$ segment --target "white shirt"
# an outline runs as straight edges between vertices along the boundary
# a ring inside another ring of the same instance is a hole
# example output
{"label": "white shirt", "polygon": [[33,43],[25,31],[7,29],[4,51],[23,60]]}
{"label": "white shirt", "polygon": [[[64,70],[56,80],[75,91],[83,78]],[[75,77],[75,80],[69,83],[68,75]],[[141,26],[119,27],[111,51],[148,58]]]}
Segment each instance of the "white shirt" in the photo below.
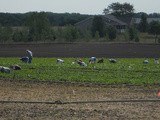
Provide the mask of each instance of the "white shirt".
{"label": "white shirt", "polygon": [[29,50],[27,50],[27,52],[29,57],[33,57],[33,55],[31,51]]}

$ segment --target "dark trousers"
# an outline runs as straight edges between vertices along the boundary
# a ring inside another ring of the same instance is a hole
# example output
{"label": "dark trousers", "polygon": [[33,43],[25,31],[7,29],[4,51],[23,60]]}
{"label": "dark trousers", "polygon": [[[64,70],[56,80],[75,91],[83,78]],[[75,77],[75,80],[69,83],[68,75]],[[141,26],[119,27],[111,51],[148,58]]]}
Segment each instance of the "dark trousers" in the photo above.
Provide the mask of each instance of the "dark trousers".
{"label": "dark trousers", "polygon": [[32,57],[29,57],[29,59],[28,63],[32,63]]}

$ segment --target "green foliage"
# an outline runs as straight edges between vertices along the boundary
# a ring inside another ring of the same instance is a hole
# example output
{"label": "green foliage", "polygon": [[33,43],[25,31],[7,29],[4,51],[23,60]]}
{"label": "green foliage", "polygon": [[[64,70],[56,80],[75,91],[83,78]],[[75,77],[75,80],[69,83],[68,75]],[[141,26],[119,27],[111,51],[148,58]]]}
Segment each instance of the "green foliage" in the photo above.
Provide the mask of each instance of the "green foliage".
{"label": "green foliage", "polygon": [[118,2],[116,2],[111,4],[106,8],[104,9],[103,13],[106,14],[112,14],[118,17],[122,16],[126,16],[127,15],[132,16],[134,12],[134,6],[128,3],[124,3],[122,4]]}
{"label": "green foliage", "polygon": [[45,40],[48,36],[49,30],[50,32],[50,27],[49,22],[47,16],[45,12],[42,12],[38,13],[36,12],[34,13],[29,17],[27,21],[27,25],[29,28],[29,41],[39,41],[44,40],[45,42]]}
{"label": "green foliage", "polygon": [[95,39],[98,40],[100,38],[99,33],[97,30],[95,34]]}
{"label": "green foliage", "polygon": [[137,29],[133,26],[129,28],[129,37],[130,41],[134,41],[138,42],[139,40],[138,33]]}
{"label": "green foliage", "polygon": [[[92,16],[93,15],[88,15],[76,13],[59,13],[45,12],[47,15],[47,17],[51,26],[64,26],[69,24],[74,25],[74,24],[83,20],[87,18]],[[29,16],[30,16],[34,13],[33,12],[30,12],[26,13],[0,13],[0,24],[5,27],[8,26],[24,26],[26,23],[25,22]],[[158,13],[150,13],[152,14],[147,14],[148,17],[153,18],[159,18],[160,16],[160,14]],[[134,13],[134,16],[137,17],[141,17],[142,13],[143,12],[138,12],[140,13]],[[105,12],[107,14],[111,12]]]}
{"label": "green foliage", "polygon": [[160,22],[156,21],[152,21],[149,25],[149,30],[148,31],[149,33],[154,35],[155,37],[155,44],[157,41],[158,36],[160,33]]}
{"label": "green foliage", "polygon": [[142,14],[144,14],[149,18],[160,18],[160,13],[152,13],[148,14],[144,12],[137,12],[139,13],[134,13],[134,17],[137,18],[143,17],[142,16]]}
{"label": "green foliage", "polygon": [[160,38],[158,38],[158,43],[160,43]]}
{"label": "green foliage", "polygon": [[92,30],[92,36],[95,37],[96,32],[99,32],[99,36],[102,37],[106,36],[105,35],[105,24],[103,19],[102,16],[94,16],[92,24],[91,32]]}
{"label": "green foliage", "polygon": [[74,24],[83,20],[90,16],[91,15],[84,15],[77,13],[70,13],[72,14],[68,13],[54,13],[48,12],[50,13],[47,13],[49,21],[52,26],[64,26],[70,24],[70,25],[74,25]]}
{"label": "green foliage", "polygon": [[12,37],[12,35],[13,31],[12,31],[11,27],[0,27],[0,42],[4,43],[8,41],[11,41]]}
{"label": "green foliage", "polygon": [[160,22],[156,21],[152,21],[149,25],[149,31],[148,32],[152,34],[156,35],[160,34]]}
{"label": "green foliage", "polygon": [[8,26],[20,26],[24,25],[25,20],[26,16],[26,14],[14,13],[0,13],[0,21],[1,25],[5,27]]}
{"label": "green foliage", "polygon": [[147,16],[147,15],[143,13],[141,16],[141,20],[139,24],[138,28],[140,32],[147,32],[148,27]]}
{"label": "green foliage", "polygon": [[15,30],[13,34],[12,39],[14,42],[27,42],[28,40],[28,30],[24,28],[22,29],[24,30],[19,31],[21,30]]}
{"label": "green foliage", "polygon": [[108,37],[112,42],[116,37],[117,33],[115,28],[112,26],[108,26],[107,31]]}
{"label": "green foliage", "polygon": [[133,40],[135,36],[135,32],[133,27],[132,27],[130,28],[129,29],[129,35],[130,41],[134,41]]}
{"label": "green foliage", "polygon": [[[77,13],[59,13],[45,12],[47,15],[47,19],[48,17],[49,23],[53,26],[64,26],[68,24],[74,25],[76,23],[80,21],[85,19],[91,15],[85,15]],[[33,16],[31,15],[35,12],[29,12],[27,13],[20,13],[22,14],[18,13],[0,13],[0,22],[2,26],[23,26],[27,23],[24,21],[26,21],[28,17]]]}
{"label": "green foliage", "polygon": [[135,42],[139,42],[140,40],[138,36],[135,38]]}
{"label": "green foliage", "polygon": [[92,35],[91,31],[87,30],[85,30],[82,34],[81,32],[82,39],[83,39],[88,42],[92,39]]}
{"label": "green foliage", "polygon": [[[95,23],[93,24],[95,25],[92,30],[86,30],[82,33],[73,27],[74,23],[78,22],[92,15],[82,15],[75,13],[71,14],[67,13],[61,14],[42,12],[31,12],[29,13],[22,14],[0,13],[0,43],[11,42],[33,42],[37,41],[37,42],[41,41],[48,42],[79,42],[87,41],[87,42],[95,40],[95,41],[104,40],[105,38],[105,41],[111,40],[112,41],[116,38],[117,41],[121,41],[122,39],[126,41],[131,40],[137,42],[140,40],[146,42],[154,42],[154,36],[155,38],[155,43],[160,42],[158,41],[159,35],[159,28],[157,27],[159,23],[157,24],[151,24],[150,23],[148,32],[154,35],[155,36],[150,35],[146,35],[150,37],[148,37],[138,36],[138,33],[136,29],[135,30],[131,29],[131,31],[126,31],[129,33],[124,34],[124,36],[120,35],[118,39],[119,34],[115,33],[116,31],[109,30],[107,33],[106,29],[103,25],[104,23],[100,15],[96,17],[98,18],[94,18]],[[137,13],[138,17],[139,16],[143,17],[142,18],[141,23],[146,23],[142,21],[146,21],[145,16],[142,16],[143,14],[147,16],[158,17],[159,17],[159,13],[155,13],[147,15],[148,14],[142,13]],[[18,27],[15,29],[16,27],[9,27],[9,25],[10,25],[14,26],[19,25],[23,27]],[[25,25],[28,25],[28,27],[24,27],[24,20],[25,22],[27,18],[27,23],[26,21]],[[56,27],[51,27],[52,25],[56,25]],[[70,26],[66,25],[66,24],[70,24]],[[142,28],[144,25],[141,24]]]}
{"label": "green foliage", "polygon": [[124,41],[128,41],[129,39],[129,30],[128,29],[122,34],[124,37]]}
{"label": "green foliage", "polygon": [[64,37],[66,40],[66,41],[70,42],[74,42],[75,40],[79,38],[79,33],[76,27],[72,26],[73,25],[69,25],[65,27],[64,30]]}
{"label": "green foliage", "polygon": [[50,80],[57,81],[61,81],[82,82],[100,83],[111,84],[160,84],[160,79],[159,81],[160,76],[159,71],[160,73],[160,65],[158,64],[154,64],[154,60],[153,59],[149,59],[149,64],[143,64],[143,59],[134,59],[118,58],[117,60],[118,62],[114,64],[109,62],[110,61],[106,58],[104,59],[105,63],[99,64],[98,63],[94,64],[89,64],[87,58],[85,58],[81,59],[89,65],[85,67],[84,67],[77,64],[72,64],[72,62],[76,59],[74,58],[64,58],[65,63],[61,64],[56,63],[56,58],[34,58],[32,64],[27,64],[23,63],[17,58],[0,58],[0,62],[2,66],[9,66],[15,64],[19,64],[22,68],[22,70],[18,71],[14,71],[12,70],[10,74],[4,73],[0,73],[0,79],[23,80],[37,80],[41,81],[41,80],[45,81]]}
{"label": "green foliage", "polygon": [[47,40],[55,41],[56,37],[57,37],[56,34],[55,30],[54,29],[50,29],[48,32],[48,36],[47,34],[46,39]]}

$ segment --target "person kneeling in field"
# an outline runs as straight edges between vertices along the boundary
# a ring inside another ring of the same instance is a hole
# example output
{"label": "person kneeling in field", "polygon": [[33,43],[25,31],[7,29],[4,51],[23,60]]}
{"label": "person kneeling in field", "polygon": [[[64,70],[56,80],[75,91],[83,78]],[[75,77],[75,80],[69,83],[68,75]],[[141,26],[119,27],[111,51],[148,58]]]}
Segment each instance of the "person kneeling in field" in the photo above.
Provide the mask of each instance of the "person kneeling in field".
{"label": "person kneeling in field", "polygon": [[96,61],[96,57],[92,57],[89,59],[89,63],[95,63]]}
{"label": "person kneeling in field", "polygon": [[26,49],[27,55],[29,59],[28,63],[32,63],[32,60],[33,56],[32,51],[28,50],[27,50]]}
{"label": "person kneeling in field", "polygon": [[57,59],[57,63],[64,63],[64,60],[60,59]]}
{"label": "person kneeling in field", "polygon": [[87,64],[86,63],[81,61],[82,60],[76,60],[77,64],[79,64],[81,66],[87,66]]}
{"label": "person kneeling in field", "polygon": [[110,60],[109,58],[110,63],[116,63],[117,62],[116,59],[111,58]]}
{"label": "person kneeling in field", "polygon": [[2,66],[0,66],[0,72],[5,73],[10,73],[10,68]]}
{"label": "person kneeling in field", "polygon": [[155,64],[159,64],[159,62],[158,58],[155,58],[154,62]]}
{"label": "person kneeling in field", "polygon": [[13,65],[9,67],[12,68],[14,70],[21,70],[21,67],[18,65]]}
{"label": "person kneeling in field", "polygon": [[145,59],[143,62],[144,64],[148,64],[149,63],[148,59]]}
{"label": "person kneeling in field", "polygon": [[104,59],[102,58],[100,59],[99,59],[97,63],[103,63],[104,61]]}
{"label": "person kneeling in field", "polygon": [[29,57],[25,56],[19,59],[21,60],[21,61],[25,63],[29,63]]}

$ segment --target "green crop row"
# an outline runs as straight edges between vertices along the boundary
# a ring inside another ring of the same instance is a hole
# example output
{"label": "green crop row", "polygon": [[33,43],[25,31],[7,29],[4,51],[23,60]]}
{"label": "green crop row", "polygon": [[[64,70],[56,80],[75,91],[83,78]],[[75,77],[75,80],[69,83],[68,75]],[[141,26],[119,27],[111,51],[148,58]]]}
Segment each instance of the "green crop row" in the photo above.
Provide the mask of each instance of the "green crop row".
{"label": "green crop row", "polygon": [[0,71],[0,79],[21,80],[37,80],[41,81],[41,80],[45,81],[50,80],[55,81],[59,81],[80,82],[100,83],[109,84],[160,84],[160,65],[154,63],[154,59],[149,58],[149,63],[147,64],[143,64],[144,59],[134,58],[117,58],[117,63],[110,63],[108,58],[104,58],[104,63],[100,63],[90,64],[89,65],[88,58],[82,58],[82,59],[87,65],[86,67],[82,66],[80,66],[77,64],[73,64],[71,63],[75,61],[75,58],[63,58],[65,62],[61,64],[60,64],[56,62],[57,58],[33,58],[33,60],[31,64],[22,63],[19,59],[20,58],[0,58],[0,66],[4,66],[8,67],[12,65],[16,64],[20,65],[22,69],[17,71],[13,70],[12,69],[10,73],[1,73]]}

